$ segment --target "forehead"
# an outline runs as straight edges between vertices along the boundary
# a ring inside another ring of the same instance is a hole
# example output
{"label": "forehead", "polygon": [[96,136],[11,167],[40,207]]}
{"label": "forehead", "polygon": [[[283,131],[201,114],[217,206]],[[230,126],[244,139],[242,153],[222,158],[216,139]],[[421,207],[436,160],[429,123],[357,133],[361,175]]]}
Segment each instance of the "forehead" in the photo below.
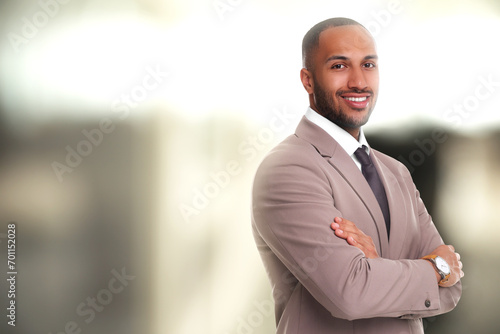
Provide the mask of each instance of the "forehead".
{"label": "forehead", "polygon": [[368,55],[376,55],[376,48],[375,43],[371,35],[362,26],[354,25],[350,25],[348,26],[332,27],[325,30],[319,35],[319,43],[316,55],[319,61],[326,59],[333,55],[345,56],[349,58],[354,58],[359,57],[363,58]]}

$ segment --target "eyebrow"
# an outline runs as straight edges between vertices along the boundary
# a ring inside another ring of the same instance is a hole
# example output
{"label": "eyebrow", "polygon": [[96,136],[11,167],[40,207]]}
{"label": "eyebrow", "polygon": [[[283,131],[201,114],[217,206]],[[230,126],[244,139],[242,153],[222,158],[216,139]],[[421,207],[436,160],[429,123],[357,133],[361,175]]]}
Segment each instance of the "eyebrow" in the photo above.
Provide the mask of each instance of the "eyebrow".
{"label": "eyebrow", "polygon": [[[334,60],[349,60],[349,58],[345,56],[338,55],[335,55],[331,56],[324,62],[327,63]],[[378,56],[376,55],[368,55],[364,57],[363,60],[373,60],[371,59],[377,60],[378,58]]]}

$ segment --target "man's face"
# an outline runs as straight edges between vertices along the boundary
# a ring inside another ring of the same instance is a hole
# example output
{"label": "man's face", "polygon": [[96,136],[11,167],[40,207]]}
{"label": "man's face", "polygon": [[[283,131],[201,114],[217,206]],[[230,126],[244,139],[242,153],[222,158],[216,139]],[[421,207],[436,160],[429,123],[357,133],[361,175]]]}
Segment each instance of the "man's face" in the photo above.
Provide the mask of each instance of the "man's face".
{"label": "man's face", "polygon": [[328,119],[352,134],[357,132],[368,120],[377,100],[379,81],[377,55],[374,41],[367,31],[363,27],[354,25],[330,28],[320,33],[319,46],[313,55],[312,83],[313,102],[311,107]]}

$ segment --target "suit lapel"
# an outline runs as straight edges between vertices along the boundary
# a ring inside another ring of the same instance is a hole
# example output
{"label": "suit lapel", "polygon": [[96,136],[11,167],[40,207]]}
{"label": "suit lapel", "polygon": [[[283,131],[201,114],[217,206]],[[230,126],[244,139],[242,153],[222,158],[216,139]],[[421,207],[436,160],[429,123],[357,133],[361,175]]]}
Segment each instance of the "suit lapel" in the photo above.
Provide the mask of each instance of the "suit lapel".
{"label": "suit lapel", "polygon": [[380,255],[385,257],[389,250],[388,239],[383,215],[379,205],[375,196],[369,185],[351,158],[333,138],[322,129],[303,117],[296,130],[296,135],[312,144],[316,149],[328,162],[346,181],[364,204],[369,212],[376,226],[378,234]]}
{"label": "suit lapel", "polygon": [[407,217],[406,206],[404,199],[404,195],[396,178],[390,170],[377,156],[380,153],[372,149],[373,154],[372,159],[376,167],[383,184],[386,191],[389,207],[391,224],[390,239],[390,251],[387,258],[400,259],[404,247],[407,225],[405,222]]}
{"label": "suit lapel", "polygon": [[384,218],[377,200],[366,180],[355,164],[350,156],[336,143],[337,147],[332,157],[328,161],[346,181],[351,186],[353,190],[358,196],[368,210],[376,226],[380,244],[379,244],[381,255],[382,256],[388,253],[388,240]]}

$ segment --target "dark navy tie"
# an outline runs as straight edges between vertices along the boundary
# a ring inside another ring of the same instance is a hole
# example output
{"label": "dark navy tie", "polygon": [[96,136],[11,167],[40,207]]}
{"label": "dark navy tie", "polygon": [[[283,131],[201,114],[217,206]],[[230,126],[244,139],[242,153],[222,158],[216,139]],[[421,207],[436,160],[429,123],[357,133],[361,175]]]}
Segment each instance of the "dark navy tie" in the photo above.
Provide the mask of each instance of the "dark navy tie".
{"label": "dark navy tie", "polygon": [[364,144],[363,147],[358,148],[354,153],[358,160],[361,164],[362,168],[362,173],[370,186],[378,202],[383,214],[387,230],[388,237],[390,230],[390,216],[387,199],[386,192],[374,165],[371,159],[366,152]]}

